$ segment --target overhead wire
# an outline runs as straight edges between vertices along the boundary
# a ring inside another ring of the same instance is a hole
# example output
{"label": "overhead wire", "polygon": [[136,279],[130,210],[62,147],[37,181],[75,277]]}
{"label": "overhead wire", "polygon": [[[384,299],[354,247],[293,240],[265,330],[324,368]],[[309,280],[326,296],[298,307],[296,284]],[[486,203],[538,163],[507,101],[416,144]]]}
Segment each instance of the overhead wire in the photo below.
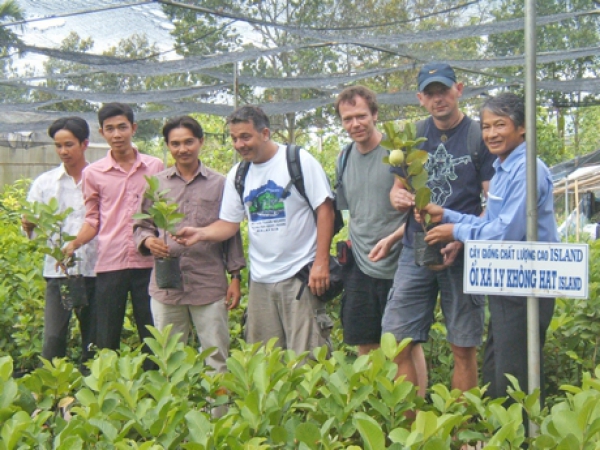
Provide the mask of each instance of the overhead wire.
{"label": "overhead wire", "polygon": [[[342,27],[306,27],[306,29],[317,31],[339,31],[363,29],[378,28],[383,28],[408,23],[416,22],[433,16],[445,14],[452,11],[459,10],[480,2],[482,0],[473,0],[471,1],[430,13],[414,17],[410,19],[404,19],[395,21],[373,24]],[[234,19],[249,23],[266,26],[286,26],[288,25],[277,22],[270,22],[245,16],[232,12],[227,12],[203,7],[196,5],[192,5],[173,0],[155,0],[159,3],[175,6],[204,13],[210,15]]]}
{"label": "overhead wire", "polygon": [[[272,114],[302,111],[331,103],[331,96],[337,92],[339,86],[371,76],[405,70],[414,69],[417,62],[426,62],[426,58],[416,56],[406,49],[396,49],[379,44],[378,40],[344,35],[340,41],[335,39],[338,35],[322,35],[319,31],[344,31],[349,27],[332,28],[292,27],[274,22],[255,20],[256,25],[277,26],[317,42],[264,49],[254,49],[209,56],[191,57],[181,60],[147,63],[148,60],[173,51],[178,51],[228,27],[238,21],[248,22],[245,17],[223,13],[170,0],[156,0],[139,2],[65,14],[74,15],[152,3],[158,3],[181,7],[219,16],[230,20],[218,28],[170,49],[135,59],[127,59],[27,46],[27,50],[50,54],[58,58],[69,59],[92,66],[92,70],[80,72],[47,76],[41,79],[78,77],[103,72],[144,76],[193,72],[222,80],[213,86],[203,86],[189,87],[190,96],[228,87],[230,74],[219,74],[208,69],[238,61],[307,48],[348,44],[398,56],[413,61],[405,65],[373,71],[354,72],[350,74],[330,74],[312,77],[288,77],[284,79],[272,79],[240,76],[240,81],[249,86],[272,88],[322,88],[323,97],[297,102],[281,103],[270,103],[264,107]],[[228,114],[232,108],[227,105],[180,101],[172,101],[176,98],[185,98],[186,90],[142,90],[129,93],[96,92],[91,98],[100,102],[116,96],[127,102],[154,102],[169,109],[142,114],[140,118],[160,117],[171,113],[202,112],[219,115]],[[463,71],[501,80],[492,86],[481,86],[468,91],[470,96],[499,87],[520,82],[514,77],[491,73],[484,69],[522,64],[523,55],[482,60],[464,60],[452,62],[454,67]],[[559,91],[563,89],[571,91],[583,88],[592,92],[600,92],[600,83],[595,79],[580,79],[567,82],[544,81],[539,88]],[[586,48],[539,54],[541,63],[568,57],[573,58],[600,54],[600,48]],[[398,105],[415,104],[414,93],[380,94],[382,104]],[[500,33],[522,27],[518,19],[490,24],[483,24],[491,33]],[[44,92],[68,99],[83,99],[87,94],[79,91],[67,91],[45,87]],[[598,14],[596,10],[540,17],[543,24],[587,14]],[[422,19],[434,13],[405,20],[368,25],[368,28],[385,27]],[[402,45],[403,34],[384,37],[385,44]],[[481,0],[476,0],[446,9],[453,10],[476,3]],[[14,88],[36,89],[37,87],[11,83]],[[468,34],[485,28],[462,27],[468,29]],[[450,34],[454,29],[444,29],[446,39]],[[417,42],[429,42],[430,38],[421,37]],[[163,67],[153,73],[150,67]],[[57,15],[38,20],[55,19]],[[8,80],[0,80],[0,84],[8,84]],[[17,24],[13,22],[0,26]],[[89,64],[93,58],[96,64]],[[40,123],[50,119],[44,118]],[[439,34],[439,30],[431,34]],[[355,30],[361,27],[351,27]],[[56,102],[65,100],[51,100]]]}
{"label": "overhead wire", "polygon": [[52,20],[60,18],[71,17],[112,10],[132,7],[133,6],[137,6],[154,3],[157,0],[142,0],[137,2],[117,5],[112,5],[104,7],[90,9],[65,13],[42,17],[26,19],[15,21],[0,23],[0,28],[18,25],[23,25],[43,21]]}

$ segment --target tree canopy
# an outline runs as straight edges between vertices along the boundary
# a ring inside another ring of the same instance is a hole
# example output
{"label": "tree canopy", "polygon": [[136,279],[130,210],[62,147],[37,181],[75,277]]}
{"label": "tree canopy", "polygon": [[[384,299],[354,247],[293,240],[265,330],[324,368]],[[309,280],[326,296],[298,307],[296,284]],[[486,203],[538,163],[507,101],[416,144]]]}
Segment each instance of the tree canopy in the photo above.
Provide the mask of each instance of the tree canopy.
{"label": "tree canopy", "polygon": [[[65,111],[77,111],[95,122],[94,112],[102,102],[118,100],[133,104],[142,122],[141,136],[149,139],[158,134],[158,123],[166,117],[194,112],[225,117],[236,104],[259,103],[270,116],[278,140],[304,142],[321,129],[327,133],[339,130],[332,107],[336,93],[349,84],[363,83],[379,93],[380,122],[424,115],[415,97],[417,68],[425,61],[442,60],[451,63],[467,87],[463,99],[465,110],[474,113],[483,96],[506,89],[523,90],[523,4],[514,0],[438,2],[434,0],[368,0],[359,3],[336,0],[268,0],[182,1],[160,0],[162,10],[171,25],[176,59],[166,59],[163,52],[139,30],[116,47],[94,54],[95,43],[89,36],[70,35],[57,49],[46,49],[18,44],[19,48],[49,56],[43,74],[5,72],[4,89],[12,89],[13,95],[3,98],[2,112],[29,111],[33,119],[19,122],[24,126],[43,128]],[[595,114],[584,113],[581,107],[596,104],[600,86],[597,76],[600,46],[598,16],[586,1],[538,0],[539,50],[538,61],[540,123],[551,130],[559,145],[545,146],[549,161],[580,153],[592,145],[582,131],[594,128]],[[0,132],[13,130],[16,122],[0,120]],[[0,43],[8,44],[8,38],[0,35]]]}

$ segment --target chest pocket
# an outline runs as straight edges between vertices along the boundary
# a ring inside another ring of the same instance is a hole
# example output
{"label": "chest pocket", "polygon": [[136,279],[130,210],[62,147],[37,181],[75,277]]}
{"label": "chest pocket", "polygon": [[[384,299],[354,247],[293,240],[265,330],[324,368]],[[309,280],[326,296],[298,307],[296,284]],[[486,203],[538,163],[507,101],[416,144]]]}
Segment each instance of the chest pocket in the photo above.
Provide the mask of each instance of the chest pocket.
{"label": "chest pocket", "polygon": [[204,227],[216,221],[219,217],[220,205],[220,201],[199,199],[197,200],[188,200],[183,203],[183,212],[186,216],[183,222],[187,225],[199,227]]}
{"label": "chest pocket", "polygon": [[495,195],[488,191],[487,204],[486,208],[491,217],[498,217],[502,209],[504,201],[503,198]]}

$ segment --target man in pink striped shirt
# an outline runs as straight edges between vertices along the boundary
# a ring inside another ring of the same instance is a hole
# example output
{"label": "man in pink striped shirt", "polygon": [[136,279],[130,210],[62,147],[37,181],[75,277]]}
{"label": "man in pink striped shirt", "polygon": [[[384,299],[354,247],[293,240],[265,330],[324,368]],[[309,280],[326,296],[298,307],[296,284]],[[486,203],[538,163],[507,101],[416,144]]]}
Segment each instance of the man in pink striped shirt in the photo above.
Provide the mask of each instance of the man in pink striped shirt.
{"label": "man in pink striped shirt", "polygon": [[[163,164],[160,159],[140,153],[131,142],[137,128],[132,110],[128,105],[119,103],[107,103],[98,112],[100,132],[110,146],[106,157],[88,166],[83,173],[83,191],[86,209],[85,222],[77,236],[64,250],[69,255],[98,235],[98,257],[95,269],[97,276],[96,287],[95,336],[94,343],[100,348],[118,349],[126,307],[127,297],[131,294],[134,316],[140,340],[150,335],[146,325],[153,325],[148,288],[153,262],[152,256],[140,256],[133,239],[133,215],[137,212],[146,188],[145,175],[150,176],[163,170]],[[145,367],[151,367],[151,362],[147,359]]]}

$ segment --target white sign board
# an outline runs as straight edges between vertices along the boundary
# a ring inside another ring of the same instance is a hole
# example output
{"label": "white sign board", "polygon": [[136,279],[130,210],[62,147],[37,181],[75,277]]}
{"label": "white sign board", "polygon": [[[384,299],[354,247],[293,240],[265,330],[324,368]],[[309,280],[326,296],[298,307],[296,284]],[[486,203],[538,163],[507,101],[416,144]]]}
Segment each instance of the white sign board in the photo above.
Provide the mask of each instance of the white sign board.
{"label": "white sign board", "polygon": [[464,293],[479,294],[548,297],[565,297],[586,299],[588,295],[588,244],[533,242],[492,241],[466,241],[465,246]]}

